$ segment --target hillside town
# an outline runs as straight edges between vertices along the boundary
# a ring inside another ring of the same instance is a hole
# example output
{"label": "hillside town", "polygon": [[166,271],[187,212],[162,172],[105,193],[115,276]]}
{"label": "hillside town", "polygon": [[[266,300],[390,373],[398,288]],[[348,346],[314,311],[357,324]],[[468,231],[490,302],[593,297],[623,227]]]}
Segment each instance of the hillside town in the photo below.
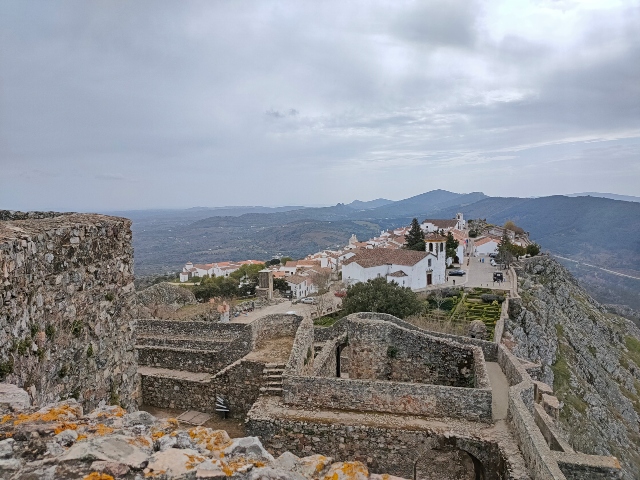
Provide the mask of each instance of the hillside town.
{"label": "hillside town", "polygon": [[[383,231],[377,236],[362,242],[353,234],[344,247],[319,251],[299,260],[287,260],[284,264],[279,262],[265,266],[274,278],[285,280],[290,298],[301,299],[319,292],[318,279],[341,280],[346,287],[380,277],[416,292],[447,284],[450,276],[465,276],[465,259],[478,258],[490,257],[491,266],[498,266],[491,257],[496,256],[503,237],[507,237],[512,244],[525,247],[531,243],[526,232],[514,225],[510,228],[488,224],[483,220],[465,220],[463,213],[458,213],[454,219],[425,219],[419,224],[424,240],[424,250],[407,249],[407,238],[412,226],[407,226]],[[260,265],[264,263],[256,260],[246,260],[237,262],[228,261],[215,263],[201,264],[186,263],[179,275],[180,282],[184,283],[206,277],[227,277],[245,265]],[[451,283],[455,286],[455,278]]]}

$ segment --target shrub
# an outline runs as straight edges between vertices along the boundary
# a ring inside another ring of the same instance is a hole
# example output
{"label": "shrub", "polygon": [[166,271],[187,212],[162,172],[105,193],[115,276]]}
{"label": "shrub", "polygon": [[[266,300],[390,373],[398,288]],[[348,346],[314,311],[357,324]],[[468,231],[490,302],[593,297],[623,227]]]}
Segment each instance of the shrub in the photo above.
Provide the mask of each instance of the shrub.
{"label": "shrub", "polygon": [[486,303],[491,303],[495,301],[499,302],[497,303],[502,303],[505,299],[505,297],[499,295],[491,294],[482,294],[480,298]]}
{"label": "shrub", "polygon": [[389,346],[387,349],[387,357],[390,358],[396,358],[398,353],[398,351],[397,347],[393,346]]}

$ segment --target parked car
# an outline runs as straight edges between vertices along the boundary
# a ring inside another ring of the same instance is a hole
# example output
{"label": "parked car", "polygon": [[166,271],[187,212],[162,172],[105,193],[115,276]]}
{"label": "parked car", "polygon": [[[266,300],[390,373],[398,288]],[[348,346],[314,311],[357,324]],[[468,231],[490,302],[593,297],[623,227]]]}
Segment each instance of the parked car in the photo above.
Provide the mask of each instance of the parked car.
{"label": "parked car", "polygon": [[338,291],[337,291],[333,294],[337,297],[341,297],[341,298],[346,296],[347,295],[346,291],[342,290]]}
{"label": "parked car", "polygon": [[491,253],[490,252],[489,257],[494,258],[495,258],[497,257],[497,253]]}
{"label": "parked car", "polygon": [[448,274],[450,276],[463,276],[467,273],[463,270],[450,270]]}
{"label": "parked car", "polygon": [[305,297],[300,300],[301,303],[306,304],[315,304],[316,302],[316,300],[314,298],[310,297]]}
{"label": "parked car", "polygon": [[494,282],[497,281],[501,282],[504,281],[503,273],[501,272],[494,272],[493,275],[493,280]]}
{"label": "parked car", "polygon": [[497,266],[497,264],[493,258],[490,261],[491,266],[495,266],[493,267]]}

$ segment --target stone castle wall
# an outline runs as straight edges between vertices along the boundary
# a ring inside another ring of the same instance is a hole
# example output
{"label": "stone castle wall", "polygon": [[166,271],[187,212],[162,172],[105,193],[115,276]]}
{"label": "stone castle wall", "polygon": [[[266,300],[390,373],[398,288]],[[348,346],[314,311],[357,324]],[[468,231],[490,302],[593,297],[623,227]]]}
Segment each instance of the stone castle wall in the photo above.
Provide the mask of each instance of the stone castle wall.
{"label": "stone castle wall", "polygon": [[92,214],[23,213],[2,211],[0,218],[0,379],[27,389],[36,405],[71,397],[77,398],[87,408],[93,408],[102,400],[112,403],[120,403],[127,408],[137,408],[136,365],[134,345],[135,320],[130,316],[129,303],[134,290],[130,221],[126,219]]}
{"label": "stone castle wall", "polygon": [[[336,334],[343,332],[340,336],[328,341],[314,360],[313,353],[315,336],[312,321],[304,320],[298,329],[290,358],[283,376],[283,397],[285,404],[347,410],[372,411],[441,417],[458,417],[472,420],[491,421],[491,391],[481,348],[473,346],[464,346],[446,339],[431,338],[417,331],[410,331],[386,321],[389,316],[381,315],[383,321],[376,321],[377,314],[354,314],[344,319],[345,326],[335,329]],[[403,355],[414,358],[421,349],[427,351],[437,344],[456,358],[464,356],[464,371],[457,369],[458,361],[453,362],[456,367],[455,372],[450,372],[449,363],[453,360],[446,355],[431,359],[434,363],[440,362],[435,367],[443,377],[433,376],[425,357],[413,363],[400,361],[394,366],[393,362]],[[339,344],[349,341],[349,378],[336,378],[336,350]],[[438,379],[444,384],[412,383],[406,381],[408,375],[413,379]],[[462,380],[468,388],[452,386]],[[388,349],[389,345],[394,347],[393,356]],[[381,365],[384,371],[378,372],[376,365]]]}
{"label": "stone castle wall", "polygon": [[475,387],[475,374],[473,349],[451,341],[432,337],[416,331],[407,330],[392,323],[358,319],[351,319],[348,324],[347,333],[349,340],[349,379],[369,379],[463,387]]}
{"label": "stone castle wall", "polygon": [[228,401],[231,408],[230,416],[236,418],[243,418],[260,395],[260,389],[263,385],[263,371],[265,362],[240,359],[225,368],[213,376],[205,379],[193,378],[179,378],[169,375],[164,376],[155,372],[151,375],[147,375],[144,368],[140,369],[142,385],[142,400],[144,405],[166,408],[173,408],[185,410],[193,409],[209,413],[215,413],[215,400],[217,395],[221,396]]}
{"label": "stone castle wall", "polygon": [[364,422],[355,420],[351,424],[340,421],[316,421],[288,418],[277,418],[271,415],[261,416],[260,404],[256,404],[249,414],[246,425],[248,434],[260,437],[266,448],[276,456],[287,450],[298,455],[322,454],[338,460],[353,458],[363,462],[372,472],[385,472],[405,478],[414,478],[414,466],[420,478],[436,478],[446,480],[469,478],[469,472],[460,471],[460,455],[468,452],[482,463],[482,478],[489,480],[507,479],[530,480],[528,475],[513,470],[498,444],[470,436],[466,438],[457,437],[450,432],[445,435],[437,432],[409,427],[391,426],[384,428],[368,425]]}

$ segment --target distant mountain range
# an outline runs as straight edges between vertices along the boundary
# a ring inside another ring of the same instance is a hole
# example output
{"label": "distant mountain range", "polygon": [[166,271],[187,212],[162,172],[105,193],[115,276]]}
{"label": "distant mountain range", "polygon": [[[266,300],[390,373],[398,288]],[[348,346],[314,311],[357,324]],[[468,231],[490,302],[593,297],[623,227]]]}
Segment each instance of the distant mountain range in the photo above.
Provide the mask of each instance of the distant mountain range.
{"label": "distant mountain range", "polygon": [[595,197],[606,198],[616,200],[634,202],[640,202],[640,197],[607,193],[589,192],[569,194],[565,195],[571,197],[590,196]]}
{"label": "distant mountain range", "polygon": [[[320,250],[345,245],[353,233],[363,240],[379,234],[381,230],[409,224],[412,218],[454,218],[456,213],[462,212],[466,218],[482,218],[499,226],[509,219],[529,232],[532,239],[542,245],[543,249],[569,258],[640,277],[640,203],[584,195],[529,198],[507,197],[490,197],[480,192],[462,194],[441,190],[435,190],[399,201],[383,199],[324,207],[234,207],[118,212],[110,212],[131,218],[133,222],[136,274],[146,276],[178,271],[188,261],[203,263],[228,260],[269,259],[278,254],[299,258]],[[627,299],[637,297],[640,281],[616,279],[616,288],[629,289],[621,296]],[[566,265],[588,280],[594,275],[586,269],[574,265]],[[606,291],[599,279],[599,292]],[[640,308],[639,298],[634,308]]]}

